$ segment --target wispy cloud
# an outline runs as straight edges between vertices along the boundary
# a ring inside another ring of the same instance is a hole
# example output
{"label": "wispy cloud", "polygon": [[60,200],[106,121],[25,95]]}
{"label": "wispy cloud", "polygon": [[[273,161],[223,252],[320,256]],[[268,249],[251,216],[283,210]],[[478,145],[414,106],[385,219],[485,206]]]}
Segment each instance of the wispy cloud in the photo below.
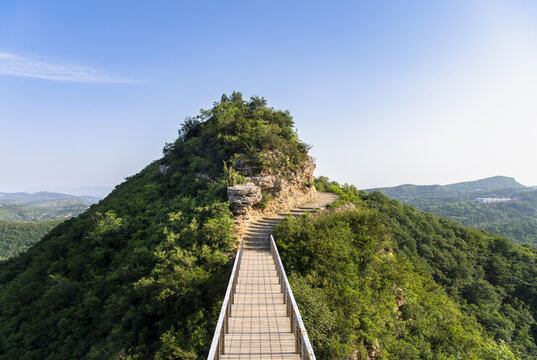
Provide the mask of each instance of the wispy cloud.
{"label": "wispy cloud", "polygon": [[4,52],[0,52],[0,75],[24,77],[59,81],[85,83],[130,83],[134,81],[119,77],[91,67],[71,64],[45,59],[39,59],[26,57]]}

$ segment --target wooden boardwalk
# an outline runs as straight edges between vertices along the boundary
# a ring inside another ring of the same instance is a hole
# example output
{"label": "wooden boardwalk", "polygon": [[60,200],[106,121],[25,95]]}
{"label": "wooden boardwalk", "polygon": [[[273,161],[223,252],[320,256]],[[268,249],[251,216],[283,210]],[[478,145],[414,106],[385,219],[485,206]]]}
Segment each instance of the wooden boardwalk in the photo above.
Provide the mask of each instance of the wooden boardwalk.
{"label": "wooden boardwalk", "polygon": [[290,319],[287,315],[282,291],[278,281],[278,277],[274,260],[270,251],[269,240],[270,232],[277,219],[264,219],[252,226],[248,236],[244,240],[244,250],[239,273],[234,301],[229,322],[229,329],[225,337],[225,345],[223,359],[299,359],[299,355],[295,353],[295,338],[291,330]]}
{"label": "wooden boardwalk", "polygon": [[[295,337],[291,330],[291,324],[290,319],[287,315],[282,290],[279,284],[276,266],[270,250],[270,235],[275,224],[281,217],[265,218],[251,225],[244,240],[244,250],[237,282],[237,287],[231,312],[228,331],[225,335],[223,360],[260,359],[269,359],[292,360],[299,359],[295,345]],[[291,212],[297,214],[324,207],[337,198],[334,194],[321,194],[321,201]]]}

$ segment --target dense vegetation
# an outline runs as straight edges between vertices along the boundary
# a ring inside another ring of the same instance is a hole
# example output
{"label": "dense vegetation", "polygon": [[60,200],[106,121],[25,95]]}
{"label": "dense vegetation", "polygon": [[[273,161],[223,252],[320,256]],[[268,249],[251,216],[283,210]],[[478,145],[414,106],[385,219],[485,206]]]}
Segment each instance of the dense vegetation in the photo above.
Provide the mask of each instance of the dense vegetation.
{"label": "dense vegetation", "polygon": [[53,228],[61,222],[60,220],[53,220],[49,221],[32,223],[24,223],[0,221],[0,260],[3,260],[18,254],[24,251],[34,244]]}
{"label": "dense vegetation", "polygon": [[347,359],[350,355],[362,360],[375,353],[380,359],[514,359],[516,354],[525,360],[537,358],[537,251],[516,245],[502,237],[464,227],[449,220],[441,219],[390,199],[378,192],[367,194],[351,186],[341,187],[322,178],[315,185],[320,189],[338,193],[343,197],[334,207],[350,201],[357,207],[353,210],[338,209],[332,212],[287,219],[276,227],[275,236],[296,297],[319,359]]}
{"label": "dense vegetation", "polygon": [[[232,217],[226,197],[226,186],[240,181],[251,172],[273,172],[284,176],[305,158],[308,147],[298,139],[290,113],[269,108],[263,98],[243,99],[240,93],[233,93],[184,123],[175,142],[164,146],[164,156],[116,187],[110,195],[77,217],[61,222],[25,253],[0,263],[0,360],[23,359],[198,359],[206,356],[226,287],[236,243]],[[341,187],[322,178],[317,183],[318,189],[336,192],[342,197],[332,211],[287,220],[277,227],[277,241],[319,359],[365,358],[369,355],[382,359],[511,359],[536,357],[537,275],[536,252],[494,235],[467,228],[389,199],[379,193],[367,194],[349,186]],[[336,208],[343,203],[354,204],[357,210]]]}
{"label": "dense vegetation", "polygon": [[[465,225],[499,234],[511,239],[517,243],[537,245],[537,189],[526,187],[518,183],[514,179],[505,177],[496,177],[476,181],[443,186],[437,185],[427,186],[403,185],[391,188],[372,189],[367,191],[378,190],[393,198],[439,216],[453,220]],[[510,199],[509,201],[493,203],[485,203],[477,201],[484,198],[497,199]]]}
{"label": "dense vegetation", "polygon": [[202,110],[198,116],[187,119],[180,130],[180,136],[185,140],[167,145],[164,150],[165,156],[162,163],[166,165],[171,161],[181,161],[191,173],[203,174],[208,177],[215,177],[220,175],[224,169],[233,168],[246,175],[252,172],[257,173],[266,170],[276,169],[285,172],[295,169],[304,159],[307,154],[309,147],[300,141],[294,127],[294,123],[288,111],[275,110],[267,106],[266,101],[262,98],[254,97],[248,102],[243,102],[241,93],[234,93],[229,97],[224,95],[219,103],[209,110]]}
{"label": "dense vegetation", "polygon": [[[297,166],[306,153],[307,147],[299,141],[289,113],[269,108],[263,99],[255,98],[245,101],[239,93],[233,93],[196,117],[186,121],[174,143],[166,145],[163,158],[151,164],[116,188],[109,196],[76,218],[61,223],[27,252],[0,264],[0,359],[201,359],[208,350],[230,271],[229,257],[234,253],[233,221],[225,191],[227,182],[241,176],[233,167],[245,163],[259,168]],[[271,152],[282,154],[280,163],[269,162],[265,156]]]}

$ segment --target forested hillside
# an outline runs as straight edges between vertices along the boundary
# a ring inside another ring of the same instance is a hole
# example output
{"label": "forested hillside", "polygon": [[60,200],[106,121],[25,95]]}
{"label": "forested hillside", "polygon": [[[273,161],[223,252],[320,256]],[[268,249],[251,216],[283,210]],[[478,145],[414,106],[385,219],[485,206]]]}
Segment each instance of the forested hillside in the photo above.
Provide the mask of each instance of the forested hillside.
{"label": "forested hillside", "polygon": [[342,200],[333,207],[346,203],[345,207],[323,214],[307,215],[297,219],[289,218],[277,226],[275,236],[311,339],[320,359],[376,358],[381,359],[514,359],[518,353],[521,359],[537,359],[537,251],[517,245],[502,237],[467,228],[448,220],[441,219],[390,199],[378,192],[367,194],[351,186],[341,187],[322,178],[315,183],[319,189],[332,191],[342,195]]}
{"label": "forested hillside", "polygon": [[54,227],[59,224],[62,220],[53,220],[44,222],[28,223],[10,222],[0,221],[0,261],[16,255],[24,251],[37,242]]}
{"label": "forested hillside", "polygon": [[[182,124],[177,141],[164,146],[164,156],[116,187],[110,195],[75,218],[61,222],[25,253],[0,263],[0,359],[131,359],[201,359],[206,357],[229,277],[237,243],[233,233],[234,221],[226,193],[227,186],[243,182],[245,173],[261,173],[276,169],[284,177],[303,164],[309,147],[298,139],[290,113],[268,107],[263,98],[244,100],[239,92],[231,94]],[[343,198],[333,206],[334,211],[285,220],[276,230],[276,237],[300,307],[319,359],[514,359],[536,359],[537,266],[535,250],[512,244],[509,240],[426,214],[375,192],[368,195],[348,186],[341,187],[323,178],[316,182],[319,189],[338,193]]]}
{"label": "forested hillside", "polygon": [[[0,359],[197,359],[206,356],[230,272],[229,258],[234,254],[233,219],[226,196],[227,184],[241,182],[242,176],[234,169],[243,166],[260,171],[267,167],[294,168],[307,154],[307,146],[299,141],[289,112],[271,109],[261,97],[243,101],[241,93],[234,93],[182,124],[177,141],[164,147],[164,156],[121,184],[107,197],[79,216],[61,223],[27,252],[0,264]],[[281,155],[274,161],[267,161],[267,152],[276,152]]]}
{"label": "forested hillside", "polygon": [[389,188],[368,189],[368,192],[378,190],[390,197],[411,205],[415,206],[421,210],[456,221],[464,225],[484,230],[505,236],[520,244],[528,244],[537,245],[537,190],[531,187],[526,187],[518,183],[513,178],[497,177],[443,186],[437,185],[424,186],[412,185],[405,185]]}

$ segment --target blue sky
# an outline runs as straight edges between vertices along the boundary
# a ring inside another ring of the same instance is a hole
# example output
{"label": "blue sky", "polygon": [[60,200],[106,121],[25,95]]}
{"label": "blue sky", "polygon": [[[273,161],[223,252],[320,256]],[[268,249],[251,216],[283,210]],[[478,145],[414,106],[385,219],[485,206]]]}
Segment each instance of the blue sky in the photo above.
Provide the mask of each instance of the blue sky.
{"label": "blue sky", "polygon": [[175,139],[180,122],[234,90],[265,97],[272,106],[291,111],[302,139],[312,145],[318,168],[316,173],[363,188],[411,183],[449,183],[498,175],[513,176],[525,185],[537,185],[537,168],[533,165],[537,149],[537,3],[530,1],[292,1],[16,1],[0,1],[0,191],[16,191],[43,186],[113,186],[159,157],[164,143]]}

